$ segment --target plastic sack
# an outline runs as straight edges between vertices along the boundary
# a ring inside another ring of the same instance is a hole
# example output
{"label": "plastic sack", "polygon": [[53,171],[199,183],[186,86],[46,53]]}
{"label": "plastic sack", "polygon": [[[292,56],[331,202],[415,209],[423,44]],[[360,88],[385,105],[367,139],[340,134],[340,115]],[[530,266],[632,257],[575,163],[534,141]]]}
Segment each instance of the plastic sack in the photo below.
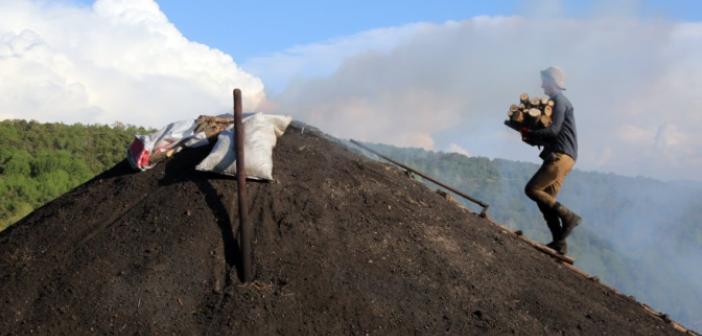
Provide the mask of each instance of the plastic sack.
{"label": "plastic sack", "polygon": [[143,171],[152,168],[161,160],[178,152],[184,147],[198,147],[209,144],[206,135],[202,132],[195,133],[196,125],[196,121],[179,121],[170,124],[158,131],[148,135],[137,135],[128,148],[127,153],[127,158],[132,168]]}
{"label": "plastic sack", "polygon": [[[257,113],[245,118],[242,122],[245,134],[244,144],[245,158],[245,169],[247,178],[266,180],[273,180],[272,172],[273,166],[272,153],[277,141],[277,137],[282,135],[292,120],[290,116],[272,115]],[[236,161],[233,143],[234,135],[231,127],[219,134],[217,142],[209,155],[196,166],[197,170],[232,176],[236,176]]]}

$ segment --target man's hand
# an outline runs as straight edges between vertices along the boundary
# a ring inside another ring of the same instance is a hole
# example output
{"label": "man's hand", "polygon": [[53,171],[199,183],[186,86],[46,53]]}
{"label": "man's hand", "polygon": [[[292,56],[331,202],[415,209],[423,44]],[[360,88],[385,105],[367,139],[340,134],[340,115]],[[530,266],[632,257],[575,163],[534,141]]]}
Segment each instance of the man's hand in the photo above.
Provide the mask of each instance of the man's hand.
{"label": "man's hand", "polygon": [[521,135],[522,137],[522,141],[532,146],[536,146],[538,144],[532,138],[530,129],[526,127],[522,127],[520,130]]}
{"label": "man's hand", "polygon": [[522,138],[526,138],[528,135],[530,131],[528,127],[525,126],[520,129],[520,132],[522,136]]}
{"label": "man's hand", "polygon": [[525,143],[531,146],[537,146],[537,143],[536,143],[531,139],[523,137],[522,140]]}

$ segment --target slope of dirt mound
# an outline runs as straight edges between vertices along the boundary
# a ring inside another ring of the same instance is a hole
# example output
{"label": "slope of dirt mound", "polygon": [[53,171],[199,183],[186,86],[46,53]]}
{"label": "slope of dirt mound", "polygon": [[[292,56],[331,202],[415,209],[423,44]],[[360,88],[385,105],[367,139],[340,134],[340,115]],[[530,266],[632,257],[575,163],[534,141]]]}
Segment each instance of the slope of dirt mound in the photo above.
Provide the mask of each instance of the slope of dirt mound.
{"label": "slope of dirt mound", "polygon": [[146,173],[131,173],[125,162],[42,208],[0,235],[0,334],[176,334],[183,335],[330,334],[377,335],[396,334],[472,334],[663,335],[676,333],[670,326],[644,313],[637,303],[577,275],[513,237],[504,234],[478,216],[465,212],[394,168],[368,160],[328,140],[319,133],[292,127],[280,140],[274,155],[276,183],[250,183],[250,217],[256,228],[254,247],[256,282],[242,285],[237,276],[237,244],[231,234],[230,213],[234,213],[235,180],[193,171],[194,165],[208,153],[207,148],[186,151]]}

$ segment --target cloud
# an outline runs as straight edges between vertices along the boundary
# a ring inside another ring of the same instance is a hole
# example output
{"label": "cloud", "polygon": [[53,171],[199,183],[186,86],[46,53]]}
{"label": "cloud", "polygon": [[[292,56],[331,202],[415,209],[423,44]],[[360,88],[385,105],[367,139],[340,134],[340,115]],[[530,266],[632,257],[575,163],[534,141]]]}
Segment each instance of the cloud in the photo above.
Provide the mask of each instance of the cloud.
{"label": "cloud", "polygon": [[90,7],[80,7],[41,1],[0,1],[0,93],[0,112],[3,118],[15,118],[70,122],[107,123],[118,121],[147,126],[160,126],[169,121],[191,118],[200,114],[214,114],[231,109],[231,90],[236,87],[243,88],[245,108],[253,111],[265,98],[261,80],[242,70],[230,56],[208,46],[187,40],[160,10],[154,0],[98,0]]}
{"label": "cloud", "polygon": [[[517,134],[502,125],[508,106],[516,101],[521,92],[541,95],[538,71],[550,65],[559,65],[565,70],[568,89],[566,93],[575,106],[580,145],[579,168],[611,171],[631,175],[644,175],[667,179],[700,179],[698,172],[702,169],[702,133],[697,130],[702,121],[702,39],[702,23],[685,23],[615,16],[578,18],[513,16],[509,17],[475,17],[464,21],[396,27],[395,31],[404,29],[402,41],[382,50],[370,42],[370,47],[351,55],[340,54],[339,66],[329,74],[297,78],[283,92],[272,97],[277,103],[275,111],[290,113],[338,136],[399,145],[446,148],[450,143],[469,143],[474,155],[537,161],[537,150],[521,143]],[[311,48],[308,55],[295,55],[295,60],[316,58],[318,54]],[[325,43],[325,49],[334,49],[335,43]],[[327,50],[323,54],[335,54]]]}

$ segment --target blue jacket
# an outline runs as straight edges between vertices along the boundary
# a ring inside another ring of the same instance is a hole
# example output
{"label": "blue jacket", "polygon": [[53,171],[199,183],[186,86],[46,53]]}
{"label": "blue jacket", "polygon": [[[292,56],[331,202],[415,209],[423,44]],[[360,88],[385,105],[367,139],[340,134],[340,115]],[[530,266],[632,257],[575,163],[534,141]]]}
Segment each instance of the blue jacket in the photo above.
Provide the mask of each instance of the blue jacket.
{"label": "blue jacket", "polygon": [[547,128],[531,131],[527,134],[529,138],[535,140],[534,142],[544,146],[544,148],[540,155],[542,159],[547,160],[552,153],[563,153],[571,156],[573,160],[577,160],[577,154],[578,150],[576,126],[573,106],[566,96],[561,92],[550,98],[555,102],[552,115],[552,125]]}

